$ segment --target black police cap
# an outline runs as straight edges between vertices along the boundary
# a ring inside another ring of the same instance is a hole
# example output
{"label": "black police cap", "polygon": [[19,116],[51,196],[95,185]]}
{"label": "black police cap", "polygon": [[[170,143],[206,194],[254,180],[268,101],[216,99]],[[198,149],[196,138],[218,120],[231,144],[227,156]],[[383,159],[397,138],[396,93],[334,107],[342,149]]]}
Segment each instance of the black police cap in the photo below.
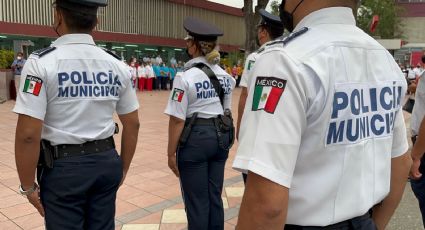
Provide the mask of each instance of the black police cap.
{"label": "black police cap", "polygon": [[272,14],[263,9],[260,9],[259,12],[261,16],[261,20],[258,26],[269,26],[278,29],[282,29],[283,31],[283,24],[281,21],[280,17]]}
{"label": "black police cap", "polygon": [[222,31],[214,25],[211,24],[198,19],[193,17],[187,17],[184,21],[183,25],[188,34],[194,38],[201,41],[213,41],[217,40],[217,37],[222,36],[223,36],[223,31]]}
{"label": "black police cap", "polygon": [[62,0],[65,2],[70,3],[81,4],[79,5],[93,6],[104,7],[108,5],[108,4],[107,0]]}

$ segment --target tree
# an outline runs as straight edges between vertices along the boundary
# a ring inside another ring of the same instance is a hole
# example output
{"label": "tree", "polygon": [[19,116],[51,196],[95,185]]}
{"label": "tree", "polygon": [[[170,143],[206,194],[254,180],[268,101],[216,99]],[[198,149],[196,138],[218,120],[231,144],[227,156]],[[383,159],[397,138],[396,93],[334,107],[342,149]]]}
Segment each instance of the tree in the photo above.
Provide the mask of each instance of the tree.
{"label": "tree", "polygon": [[273,0],[271,3],[272,12],[271,13],[277,16],[279,16],[279,8],[280,4],[277,0]]}
{"label": "tree", "polygon": [[244,5],[243,10],[245,22],[246,31],[245,42],[245,55],[247,55],[257,49],[256,40],[257,33],[256,29],[256,25],[257,25],[260,19],[260,16],[258,12],[261,9],[265,9],[267,5],[269,2],[269,0],[258,0],[258,3],[253,12],[252,8],[253,10],[253,1],[251,0],[244,0]]}
{"label": "tree", "polygon": [[[394,0],[363,0],[358,10],[357,15],[357,20],[358,26],[371,36],[380,38],[385,39],[402,38],[401,28],[403,27],[401,20],[398,16],[403,13],[403,9],[398,6]],[[370,25],[372,21],[374,15],[379,15],[379,22],[374,33],[370,31]]]}

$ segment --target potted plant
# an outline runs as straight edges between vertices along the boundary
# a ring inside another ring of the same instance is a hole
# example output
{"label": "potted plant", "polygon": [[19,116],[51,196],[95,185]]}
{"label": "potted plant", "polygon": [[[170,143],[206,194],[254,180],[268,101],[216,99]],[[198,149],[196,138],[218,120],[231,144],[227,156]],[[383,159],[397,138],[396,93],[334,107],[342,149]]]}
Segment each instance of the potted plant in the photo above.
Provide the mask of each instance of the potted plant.
{"label": "potted plant", "polygon": [[13,74],[11,69],[10,68],[11,65],[14,59],[14,52],[10,50],[0,49],[0,103],[6,101],[4,100],[10,99],[10,95],[9,91],[10,87],[10,83],[13,78]]}

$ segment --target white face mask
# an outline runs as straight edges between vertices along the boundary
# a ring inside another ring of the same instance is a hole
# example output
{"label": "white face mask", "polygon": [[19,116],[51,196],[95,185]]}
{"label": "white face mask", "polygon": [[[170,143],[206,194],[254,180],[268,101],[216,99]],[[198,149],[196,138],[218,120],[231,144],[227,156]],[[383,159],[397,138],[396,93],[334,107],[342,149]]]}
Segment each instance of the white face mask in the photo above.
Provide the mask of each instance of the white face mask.
{"label": "white face mask", "polygon": [[18,55],[17,60],[21,60],[23,58],[19,56]]}

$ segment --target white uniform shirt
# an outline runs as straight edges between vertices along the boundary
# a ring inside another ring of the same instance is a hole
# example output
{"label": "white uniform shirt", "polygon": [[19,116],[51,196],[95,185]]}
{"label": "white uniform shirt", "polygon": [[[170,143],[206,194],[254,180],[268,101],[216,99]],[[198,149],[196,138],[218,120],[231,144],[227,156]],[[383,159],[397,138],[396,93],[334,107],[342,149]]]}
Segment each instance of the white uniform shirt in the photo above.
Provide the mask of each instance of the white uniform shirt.
{"label": "white uniform shirt", "polygon": [[223,108],[213,86],[208,77],[203,71],[195,67],[189,69],[189,67],[201,62],[209,66],[216,75],[224,91],[224,108],[231,109],[232,94],[235,84],[235,80],[217,65],[211,65],[206,61],[205,57],[198,57],[191,60],[185,64],[186,71],[182,72],[178,72],[174,80],[173,86],[165,113],[172,116],[185,120],[186,118],[191,117],[193,113],[198,112],[198,118],[211,118],[221,114],[223,114]]}
{"label": "white uniform shirt", "polygon": [[[255,79],[250,88],[241,125],[240,142],[233,167],[241,171],[251,171],[283,186],[290,188],[289,193],[287,224],[310,226],[325,226],[365,214],[373,205],[383,200],[388,194],[390,186],[391,158],[404,154],[408,148],[406,132],[401,105],[407,87],[402,72],[389,52],[372,38],[355,26],[355,21],[350,8],[336,7],[323,9],[312,13],[300,22],[295,31],[303,31],[302,27],[308,27],[308,31],[284,45],[280,43],[267,46],[265,50],[258,55],[252,75]],[[290,34],[286,41],[292,39]]]}
{"label": "white uniform shirt", "polygon": [[79,144],[89,141],[107,138],[114,134],[115,125],[113,119],[113,113],[126,114],[137,110],[139,106],[135,93],[131,86],[130,77],[128,66],[96,46],[91,36],[86,34],[69,34],[59,38],[51,45],[57,49],[41,57],[34,55],[30,56],[23,70],[21,82],[22,87],[18,95],[17,101],[13,111],[19,114],[27,115],[44,121],[41,138],[51,141],[52,145],[65,144]]}
{"label": "white uniform shirt", "polygon": [[412,69],[408,69],[408,79],[411,80],[415,80],[416,78],[416,72]]}
{"label": "white uniform shirt", "polygon": [[255,63],[257,54],[257,51],[254,52],[248,55],[245,61],[244,69],[242,75],[240,83],[241,88],[242,87],[248,87],[250,79],[251,79],[251,73]]}
{"label": "white uniform shirt", "polygon": [[151,65],[147,65],[145,68],[145,70],[147,78],[154,78],[155,76],[153,69]]}
{"label": "white uniform shirt", "polygon": [[138,72],[138,78],[147,78],[146,71],[146,67],[142,65],[140,67],[139,65]]}
{"label": "white uniform shirt", "polygon": [[411,127],[412,135],[417,135],[419,134],[419,130],[423,117],[424,119],[425,113],[425,84],[424,79],[425,73],[422,73],[422,74],[419,79],[419,82],[416,89],[415,98],[415,104],[413,108],[411,120]]}

